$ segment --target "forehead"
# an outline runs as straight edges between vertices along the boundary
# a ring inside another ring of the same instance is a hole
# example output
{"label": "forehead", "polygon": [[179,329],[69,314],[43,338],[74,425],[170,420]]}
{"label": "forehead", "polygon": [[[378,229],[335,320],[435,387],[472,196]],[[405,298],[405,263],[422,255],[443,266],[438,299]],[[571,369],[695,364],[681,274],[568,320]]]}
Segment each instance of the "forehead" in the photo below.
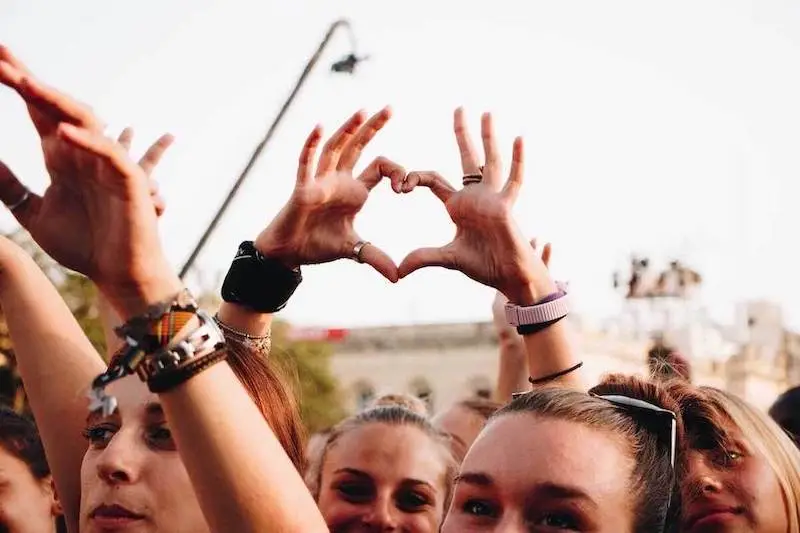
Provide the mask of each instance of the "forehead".
{"label": "forehead", "polygon": [[33,476],[27,464],[7,450],[4,446],[0,446],[0,479],[21,480],[20,476],[32,477]]}
{"label": "forehead", "polygon": [[470,450],[462,466],[462,471],[483,472],[492,477],[504,492],[527,494],[533,486],[548,483],[578,487],[596,500],[625,491],[635,463],[618,439],[607,432],[591,428],[578,423],[537,417],[526,413],[505,415],[492,421],[481,434]]}
{"label": "forehead", "polygon": [[118,403],[118,408],[114,415],[119,416],[124,419],[140,417],[146,414],[148,406],[158,405],[159,401],[158,396],[150,392],[144,383],[134,376],[128,376],[111,384],[107,389],[107,393],[115,397]]}
{"label": "forehead", "polygon": [[435,484],[447,468],[440,445],[418,428],[409,425],[392,426],[381,423],[371,423],[349,431],[340,436],[327,452],[323,471],[331,474],[340,469],[347,468],[360,470],[379,480],[387,481],[411,478]]}

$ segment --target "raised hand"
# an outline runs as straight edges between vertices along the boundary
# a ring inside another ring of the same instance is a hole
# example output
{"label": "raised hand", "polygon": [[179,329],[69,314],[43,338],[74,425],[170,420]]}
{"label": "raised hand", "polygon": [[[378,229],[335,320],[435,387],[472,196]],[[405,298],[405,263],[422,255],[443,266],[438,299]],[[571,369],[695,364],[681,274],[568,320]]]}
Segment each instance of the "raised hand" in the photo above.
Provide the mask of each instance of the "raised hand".
{"label": "raised hand", "polygon": [[255,247],[266,256],[279,259],[291,267],[309,264],[317,264],[347,258],[368,264],[392,282],[397,282],[397,267],[390,257],[379,248],[362,240],[354,230],[354,219],[365,203],[369,193],[384,177],[389,177],[394,191],[399,191],[406,174],[402,167],[382,157],[375,159],[357,178],[353,178],[353,170],[364,148],[383,127],[392,115],[387,107],[366,121],[363,112],[356,112],[324,145],[315,173],[312,168],[315,153],[322,136],[321,128],[316,126],[307,139],[300,156],[296,184],[290,199],[275,218],[255,241]]}
{"label": "raised hand", "polygon": [[[63,265],[91,277],[100,284],[106,276],[116,277],[112,270],[125,268],[97,263],[104,253],[101,249],[113,244],[112,227],[107,224],[110,213],[106,207],[107,186],[114,182],[97,176],[107,175],[111,160],[141,184],[117,179],[117,194],[139,197],[141,187],[150,203],[150,211],[161,212],[164,202],[158,197],[156,183],[149,178],[150,173],[172,141],[171,136],[165,135],[148,150],[135,171],[128,167],[127,149],[132,135],[130,129],[123,132],[119,143],[104,138],[101,132],[102,124],[87,107],[66,95],[35,80],[26,68],[4,48],[0,48],[0,81],[16,90],[24,99],[41,139],[45,162],[52,179],[51,184],[42,196],[31,193],[5,165],[0,164],[0,198],[43,249]],[[102,155],[86,153],[87,147],[64,135],[78,132],[83,140],[91,139],[94,147],[102,146]],[[133,263],[133,270],[142,267]],[[112,240],[105,240],[104,233]],[[157,255],[158,247],[152,253]]]}
{"label": "raised hand", "polygon": [[521,137],[514,140],[512,163],[508,179],[503,184],[501,158],[494,136],[491,114],[484,114],[481,123],[485,162],[482,166],[469,138],[464,119],[463,110],[459,108],[455,111],[454,128],[461,156],[465,185],[462,190],[457,190],[435,171],[410,172],[402,188],[402,192],[409,192],[419,185],[427,187],[443,202],[457,229],[455,238],[448,244],[439,248],[424,248],[413,251],[404,259],[398,268],[400,279],[423,267],[437,266],[460,271],[472,279],[500,291],[511,301],[519,305],[529,305],[555,291],[555,285],[549,277],[546,267],[523,236],[513,219],[512,210],[523,181],[524,165],[523,143]]}
{"label": "raised hand", "polygon": [[[158,183],[152,179],[151,174],[162,158],[164,154],[174,142],[174,137],[170,134],[164,134],[151,145],[139,161],[139,166],[147,176],[151,195],[158,216],[162,215],[166,208],[165,202],[159,193]],[[129,153],[134,133],[132,128],[128,127],[121,132],[117,142]]]}

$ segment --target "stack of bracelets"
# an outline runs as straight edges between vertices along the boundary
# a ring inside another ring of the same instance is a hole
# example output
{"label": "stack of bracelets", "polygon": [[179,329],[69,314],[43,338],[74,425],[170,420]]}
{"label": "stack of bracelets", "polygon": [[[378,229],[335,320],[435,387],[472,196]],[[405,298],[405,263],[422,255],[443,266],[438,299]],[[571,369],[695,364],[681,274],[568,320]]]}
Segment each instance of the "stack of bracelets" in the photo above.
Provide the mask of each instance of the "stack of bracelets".
{"label": "stack of bracelets", "polygon": [[[115,330],[125,343],[112,360],[108,369],[94,380],[89,394],[91,411],[101,411],[105,417],[116,411],[117,400],[104,391],[110,383],[135,373],[155,393],[166,392],[226,358],[225,338],[222,329],[234,340],[263,354],[269,353],[271,339],[269,335],[254,336],[231,327],[198,308],[197,302],[185,288],[173,300],[155,305],[142,315],[135,317]],[[240,244],[222,287],[223,300],[259,314],[270,314],[282,310],[301,282],[302,276],[299,268],[289,268],[277,259],[265,257],[255,247],[251,240]]]}
{"label": "stack of bracelets", "polygon": [[105,392],[105,388],[113,382],[129,375],[137,374],[153,393],[167,392],[213,365],[225,359],[226,353],[224,336],[211,316],[198,308],[197,302],[188,290],[184,289],[174,299],[151,306],[144,314],[134,317],[114,331],[126,342],[112,360],[108,369],[93,381],[90,393],[90,411],[102,411],[103,416],[108,416],[116,410],[117,400]]}

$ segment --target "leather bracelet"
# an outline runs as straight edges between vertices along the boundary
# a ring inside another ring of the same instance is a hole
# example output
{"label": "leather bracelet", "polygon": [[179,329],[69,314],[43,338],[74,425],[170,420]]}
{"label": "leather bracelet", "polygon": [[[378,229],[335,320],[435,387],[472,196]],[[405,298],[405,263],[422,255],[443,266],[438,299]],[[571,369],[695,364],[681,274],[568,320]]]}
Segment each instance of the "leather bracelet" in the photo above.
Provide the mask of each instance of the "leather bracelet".
{"label": "leather bracelet", "polygon": [[194,360],[179,368],[169,372],[159,374],[150,379],[147,383],[149,390],[154,393],[164,393],[176,387],[214,365],[226,359],[227,355],[227,348],[222,348],[214,352]]}
{"label": "leather bracelet", "polygon": [[518,326],[516,329],[518,334],[523,335],[531,335],[537,333],[546,329],[567,317],[563,316],[553,320],[537,324],[530,324]]}
{"label": "leather bracelet", "polygon": [[553,381],[557,379],[575,371],[579,369],[584,365],[582,361],[575,365],[565,370],[553,373],[540,378],[535,379],[531,377],[528,378],[528,381],[533,385],[539,385]]}

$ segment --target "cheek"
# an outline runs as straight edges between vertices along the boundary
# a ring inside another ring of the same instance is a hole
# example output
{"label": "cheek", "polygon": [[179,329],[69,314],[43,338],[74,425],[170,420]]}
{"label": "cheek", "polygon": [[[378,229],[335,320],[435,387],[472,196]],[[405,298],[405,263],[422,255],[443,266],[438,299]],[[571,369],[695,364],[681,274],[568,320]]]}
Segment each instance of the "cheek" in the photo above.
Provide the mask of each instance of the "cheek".
{"label": "cheek", "polygon": [[340,527],[347,525],[352,522],[359,523],[363,516],[369,513],[370,503],[353,504],[341,498],[336,491],[324,486],[323,485],[318,501],[318,507],[326,522],[329,528]]}

